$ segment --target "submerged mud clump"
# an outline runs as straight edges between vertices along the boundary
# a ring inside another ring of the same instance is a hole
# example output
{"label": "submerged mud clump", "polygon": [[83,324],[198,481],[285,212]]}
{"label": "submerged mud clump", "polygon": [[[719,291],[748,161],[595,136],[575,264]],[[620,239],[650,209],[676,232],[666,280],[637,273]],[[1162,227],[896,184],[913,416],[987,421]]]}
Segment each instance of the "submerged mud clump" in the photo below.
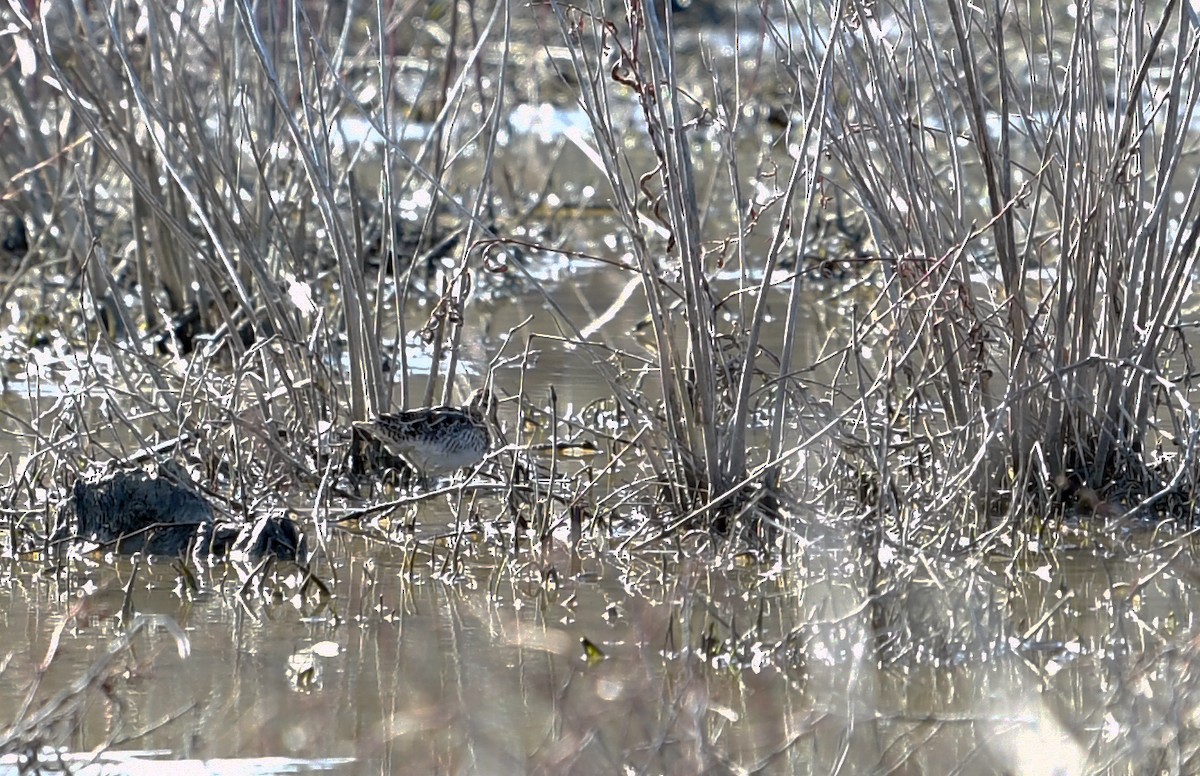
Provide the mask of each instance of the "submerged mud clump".
{"label": "submerged mud clump", "polygon": [[182,555],[190,551],[198,555],[225,555],[233,551],[243,553],[254,560],[271,554],[283,560],[304,560],[307,551],[304,535],[292,520],[275,516],[266,516],[249,523],[215,520],[212,505],[202,495],[179,481],[178,467],[161,467],[156,477],[140,470],[119,472],[93,481],[77,480],[70,495],[60,509],[52,541],[56,544],[71,541],[94,543],[122,554],[141,552],[159,555]]}

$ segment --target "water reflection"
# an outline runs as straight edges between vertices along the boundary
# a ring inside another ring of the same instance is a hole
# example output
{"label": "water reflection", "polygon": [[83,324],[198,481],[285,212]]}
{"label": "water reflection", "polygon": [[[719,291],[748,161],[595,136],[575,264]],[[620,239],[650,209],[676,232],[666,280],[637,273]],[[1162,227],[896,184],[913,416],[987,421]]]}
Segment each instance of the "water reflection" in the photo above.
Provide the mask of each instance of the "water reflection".
{"label": "water reflection", "polygon": [[[611,563],[586,550],[580,559],[555,543],[513,561],[483,541],[460,548],[465,563],[454,582],[437,581],[447,547],[410,538],[397,545],[338,533],[328,543],[337,566],[324,572],[333,597],[327,603],[299,593],[301,574],[284,565],[247,587],[243,568],[221,564],[196,575],[197,591],[172,563],[143,564],[136,576],[129,560],[84,561],[50,576],[30,561],[11,567],[0,592],[0,641],[6,661],[0,708],[20,710],[58,629],[66,621],[29,709],[37,710],[98,663],[137,615],[170,616],[185,629],[192,651],[183,659],[168,628],[147,629],[133,637],[116,670],[79,708],[71,749],[167,750],[180,759],[292,757],[343,772],[464,773],[778,773],[1073,773],[1090,771],[1099,760],[1128,773],[1188,728],[1183,721],[1147,730],[1148,713],[1163,721],[1194,710],[1196,650],[1188,642],[1197,610],[1189,568],[1176,568],[1168,552],[1147,553],[1144,561],[1116,563],[1087,556],[1059,556],[1028,568],[928,569],[908,580],[910,595],[871,602],[850,549],[809,544],[793,570],[684,560],[665,575],[666,557],[647,556]],[[908,649],[888,652],[897,633]]]}

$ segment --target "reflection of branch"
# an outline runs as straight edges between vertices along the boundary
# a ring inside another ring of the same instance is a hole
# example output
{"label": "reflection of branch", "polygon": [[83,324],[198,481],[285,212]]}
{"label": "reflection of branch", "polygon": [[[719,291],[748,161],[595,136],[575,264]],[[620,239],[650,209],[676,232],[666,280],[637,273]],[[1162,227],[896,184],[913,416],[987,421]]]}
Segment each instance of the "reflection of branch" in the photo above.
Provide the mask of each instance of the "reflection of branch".
{"label": "reflection of branch", "polygon": [[[0,753],[22,751],[28,754],[49,741],[64,740],[74,732],[74,723],[82,713],[94,691],[98,689],[106,696],[112,696],[112,681],[123,671],[117,660],[131,647],[133,638],[144,628],[161,627],[173,635],[181,660],[190,655],[190,639],[173,618],[159,614],[140,614],[135,617],[127,631],[114,641],[107,654],[95,661],[86,673],[76,679],[39,708],[31,712],[31,707],[42,680],[56,656],[61,636],[67,627],[75,622],[85,602],[79,602],[55,629],[44,659],[39,665],[26,699],[11,726],[0,736]],[[186,709],[164,720],[163,724],[179,717]]]}

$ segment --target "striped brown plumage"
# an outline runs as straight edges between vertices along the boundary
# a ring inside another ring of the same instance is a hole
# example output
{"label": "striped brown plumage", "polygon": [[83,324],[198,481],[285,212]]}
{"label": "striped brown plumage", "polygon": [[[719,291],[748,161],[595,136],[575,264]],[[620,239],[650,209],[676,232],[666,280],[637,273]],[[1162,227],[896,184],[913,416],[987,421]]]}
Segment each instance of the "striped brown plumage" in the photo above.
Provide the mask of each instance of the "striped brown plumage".
{"label": "striped brown plumage", "polygon": [[443,406],[423,408],[379,415],[369,421],[354,423],[355,427],[369,433],[394,454],[404,459],[425,478],[450,473],[475,466],[482,461],[492,443],[487,421],[494,399],[489,389],[481,388],[473,393],[469,402],[462,407]]}

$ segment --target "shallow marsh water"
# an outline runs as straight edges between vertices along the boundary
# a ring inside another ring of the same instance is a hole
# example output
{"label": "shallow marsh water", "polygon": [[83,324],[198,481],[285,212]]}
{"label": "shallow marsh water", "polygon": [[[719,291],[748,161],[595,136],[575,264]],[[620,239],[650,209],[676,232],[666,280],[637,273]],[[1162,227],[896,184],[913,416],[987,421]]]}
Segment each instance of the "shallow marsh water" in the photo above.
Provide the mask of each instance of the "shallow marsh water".
{"label": "shallow marsh water", "polygon": [[[6,662],[0,708],[19,708],[63,618],[67,618],[33,706],[87,672],[135,618],[163,614],[184,628],[191,653],[181,659],[171,631],[152,627],[136,635],[116,677],[82,711],[74,748],[83,751],[112,740],[116,750],[161,750],[171,759],[287,757],[318,770],[349,773],[869,773],[897,768],[914,773],[1080,773],[1110,758],[1115,772],[1137,772],[1163,730],[1146,726],[1161,714],[1196,712],[1186,688],[1200,666],[1200,655],[1187,639],[1200,613],[1191,567],[1169,547],[1117,562],[1086,551],[1022,559],[1022,572],[947,564],[880,611],[868,604],[854,551],[836,545],[831,533],[809,544],[786,572],[736,560],[714,567],[688,550],[609,562],[586,542],[578,558],[558,543],[513,561],[486,541],[466,542],[460,574],[443,574],[447,542],[413,537],[391,545],[334,530],[329,540],[335,567],[327,579],[333,597],[325,605],[296,595],[299,573],[282,566],[242,591],[245,568],[226,563],[195,571],[195,590],[171,563],[89,558],[50,574],[36,560],[9,567],[0,595],[0,630]],[[885,632],[903,638],[899,654],[878,660]]]}

